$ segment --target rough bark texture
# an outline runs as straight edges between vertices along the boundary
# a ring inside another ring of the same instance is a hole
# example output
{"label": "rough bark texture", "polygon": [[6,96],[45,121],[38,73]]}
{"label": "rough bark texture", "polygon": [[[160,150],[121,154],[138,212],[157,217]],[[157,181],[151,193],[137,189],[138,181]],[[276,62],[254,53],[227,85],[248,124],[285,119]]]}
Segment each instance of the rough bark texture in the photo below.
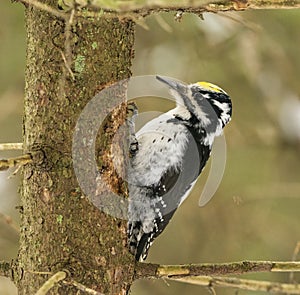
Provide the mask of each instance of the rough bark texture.
{"label": "rough bark texture", "polygon": [[[71,33],[72,69],[75,75],[75,81],[73,81],[67,71],[61,54],[65,49],[65,27],[63,22],[31,7],[26,7],[27,46],[26,88],[24,112],[24,148],[26,152],[40,151],[33,164],[28,165],[24,168],[21,196],[21,231],[20,246],[14,278],[19,290],[19,294],[34,294],[49,276],[38,272],[49,272],[54,273],[61,270],[68,270],[71,278],[95,290],[108,294],[123,294],[132,281],[133,260],[126,248],[126,225],[125,221],[115,219],[97,209],[81,192],[72,168],[72,134],[78,117],[87,102],[106,84],[129,77],[131,61],[133,53],[134,26],[131,21],[124,20],[120,21],[116,18],[80,19],[75,18]],[[62,284],[52,289],[48,294],[84,294],[70,286]],[[114,117],[112,125],[117,126],[124,119],[125,107],[120,108],[120,116]],[[46,0],[45,3],[52,5],[51,0]],[[102,148],[109,142],[102,142]],[[113,179],[115,185],[119,180]],[[106,132],[112,132],[114,127]]]}

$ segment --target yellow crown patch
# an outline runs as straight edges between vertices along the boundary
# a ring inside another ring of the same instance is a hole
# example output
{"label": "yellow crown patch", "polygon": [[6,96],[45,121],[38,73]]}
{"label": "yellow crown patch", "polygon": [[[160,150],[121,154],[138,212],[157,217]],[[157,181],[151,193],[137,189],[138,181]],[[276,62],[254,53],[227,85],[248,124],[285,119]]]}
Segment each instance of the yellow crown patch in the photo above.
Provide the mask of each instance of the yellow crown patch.
{"label": "yellow crown patch", "polygon": [[222,88],[218,87],[218,86],[208,82],[197,82],[196,84],[203,88],[208,90],[211,91],[217,92],[226,93]]}

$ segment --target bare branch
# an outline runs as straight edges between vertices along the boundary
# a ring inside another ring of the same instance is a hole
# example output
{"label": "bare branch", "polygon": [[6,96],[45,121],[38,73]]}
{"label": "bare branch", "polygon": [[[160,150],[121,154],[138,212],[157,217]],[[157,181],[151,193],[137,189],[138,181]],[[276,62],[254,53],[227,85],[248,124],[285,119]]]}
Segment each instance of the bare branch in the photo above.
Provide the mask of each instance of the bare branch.
{"label": "bare branch", "polygon": [[0,276],[5,276],[3,277],[11,278],[12,270],[11,263],[9,262],[4,261],[0,261]]}
{"label": "bare branch", "polygon": [[[77,6],[86,8],[82,10],[79,8],[76,12],[76,16],[89,17],[100,17],[105,13],[105,17],[113,17],[120,16],[135,19],[139,16],[145,16],[157,12],[163,12],[178,11],[181,16],[183,12],[191,13],[195,13],[200,15],[205,12],[211,12],[215,13],[229,11],[241,11],[251,9],[294,9],[300,7],[300,0],[291,1],[281,0],[270,1],[260,0],[246,0],[224,1],[219,1],[215,0],[211,1],[197,0],[179,0],[175,1],[163,0],[155,0],[151,1],[147,0],[130,0],[126,1],[108,0],[70,0],[65,3],[70,4],[68,9],[73,10]],[[60,11],[37,0],[16,0],[25,4],[47,12],[56,17],[68,22],[70,18],[68,13]]]}
{"label": "bare branch", "polygon": [[300,262],[291,261],[287,262],[255,261],[244,261],[240,262],[213,264],[206,263],[202,264],[174,265],[163,265],[139,263],[137,265],[136,272],[137,278],[160,278],[204,286],[208,287],[213,292],[213,287],[229,287],[246,290],[259,291],[263,291],[271,293],[300,294],[300,285],[296,284],[284,284],[272,282],[250,280],[228,277],[220,277],[220,275],[239,274],[258,272],[300,272]]}
{"label": "bare branch", "polygon": [[22,150],[23,148],[23,144],[21,143],[4,143],[0,144],[0,151],[13,150]]}
{"label": "bare branch", "polygon": [[243,279],[226,277],[197,276],[186,276],[188,277],[176,278],[168,278],[171,280],[193,284],[202,286],[213,287],[228,287],[240,289],[244,290],[257,291],[262,291],[270,293],[291,294],[300,294],[300,285],[296,284],[285,284],[274,282],[260,281]]}
{"label": "bare branch", "polygon": [[59,271],[49,278],[40,288],[36,293],[35,295],[46,295],[49,290],[53,288],[56,284],[65,279],[67,275],[67,273],[63,271]]}
{"label": "bare branch", "polygon": [[33,162],[32,157],[30,154],[26,154],[24,155],[12,158],[6,159],[0,159],[0,171],[4,171],[16,166],[23,166],[27,164]]}
{"label": "bare branch", "polygon": [[16,0],[24,4],[32,6],[40,10],[47,12],[52,15],[63,20],[67,20],[68,19],[68,15],[65,13],[53,8],[50,6],[44,3],[40,2],[36,0]]}
{"label": "bare branch", "polygon": [[281,0],[275,1],[256,0],[234,1],[214,1],[192,0],[168,1],[170,0],[156,0],[152,1],[144,0],[119,1],[111,0],[113,1],[101,0],[93,0],[91,3],[94,8],[101,9],[108,11],[113,11],[121,13],[135,13],[142,14],[151,12],[166,11],[174,11],[179,10],[185,12],[216,12],[234,10],[236,11],[248,9],[263,9],[286,8],[288,9],[300,7],[300,0],[292,1]]}
{"label": "bare branch", "polygon": [[216,264],[211,264],[207,263],[201,264],[175,265],[162,265],[139,263],[137,266],[136,272],[137,278],[155,277],[162,278],[179,278],[188,276],[209,275],[219,275],[240,274],[258,272],[300,272],[300,262],[291,261],[287,262],[256,261],[243,261],[241,262],[224,263]]}
{"label": "bare branch", "polygon": [[17,167],[17,170],[12,174],[15,175],[21,167],[30,163],[40,164],[44,162],[45,156],[44,152],[41,150],[37,150],[20,156],[7,159],[0,159],[0,171],[8,170],[8,169],[13,167]]}

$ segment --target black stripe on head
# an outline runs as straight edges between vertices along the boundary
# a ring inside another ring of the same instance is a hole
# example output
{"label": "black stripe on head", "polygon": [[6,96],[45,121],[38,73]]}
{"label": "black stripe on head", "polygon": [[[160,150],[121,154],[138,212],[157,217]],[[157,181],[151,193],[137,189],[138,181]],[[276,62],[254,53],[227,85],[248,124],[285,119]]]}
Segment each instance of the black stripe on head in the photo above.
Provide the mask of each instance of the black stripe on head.
{"label": "black stripe on head", "polygon": [[221,119],[222,123],[223,128],[229,121],[231,117],[232,113],[232,105],[230,97],[223,91],[215,91],[206,89],[195,84],[191,88],[192,94],[195,99],[201,108],[207,115],[212,121],[212,123],[216,123],[216,120]]}

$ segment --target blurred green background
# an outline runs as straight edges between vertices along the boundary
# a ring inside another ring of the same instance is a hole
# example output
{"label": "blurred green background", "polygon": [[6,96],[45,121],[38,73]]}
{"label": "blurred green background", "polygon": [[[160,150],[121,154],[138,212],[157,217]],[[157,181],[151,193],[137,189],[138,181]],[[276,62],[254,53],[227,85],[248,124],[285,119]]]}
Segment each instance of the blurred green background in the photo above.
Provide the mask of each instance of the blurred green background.
{"label": "blurred green background", "polygon": [[[215,197],[204,207],[198,207],[198,200],[209,170],[205,171],[192,194],[177,213],[168,227],[151,248],[148,261],[166,264],[208,262],[227,262],[241,260],[291,260],[296,243],[300,240],[300,97],[300,59],[299,55],[300,39],[300,10],[277,10],[219,14],[204,14],[204,20],[195,15],[183,15],[181,22],[174,20],[174,13],[151,16],[137,26],[133,75],[162,74],[188,82],[208,81],[218,85],[231,95],[233,102],[233,118],[225,132],[228,150],[225,175]],[[22,102],[24,85],[25,47],[25,35],[23,9],[21,5],[7,2],[0,3],[0,142],[21,142]],[[159,280],[147,280],[134,283],[132,295],[209,294],[207,289],[196,286]],[[15,208],[18,204],[18,177],[8,179],[10,172],[0,174],[0,213],[11,217],[17,224],[18,214]],[[18,233],[1,218],[0,223],[0,260],[15,258],[18,246]],[[143,99],[137,103],[142,111],[164,111],[172,106],[163,100]],[[288,282],[288,274],[258,274],[245,277]],[[0,295],[16,294],[16,288],[7,280],[0,277]],[[235,294],[234,290],[217,289],[217,294]],[[1,153],[2,158],[16,153]],[[253,292],[239,291],[238,294],[254,294]]]}

